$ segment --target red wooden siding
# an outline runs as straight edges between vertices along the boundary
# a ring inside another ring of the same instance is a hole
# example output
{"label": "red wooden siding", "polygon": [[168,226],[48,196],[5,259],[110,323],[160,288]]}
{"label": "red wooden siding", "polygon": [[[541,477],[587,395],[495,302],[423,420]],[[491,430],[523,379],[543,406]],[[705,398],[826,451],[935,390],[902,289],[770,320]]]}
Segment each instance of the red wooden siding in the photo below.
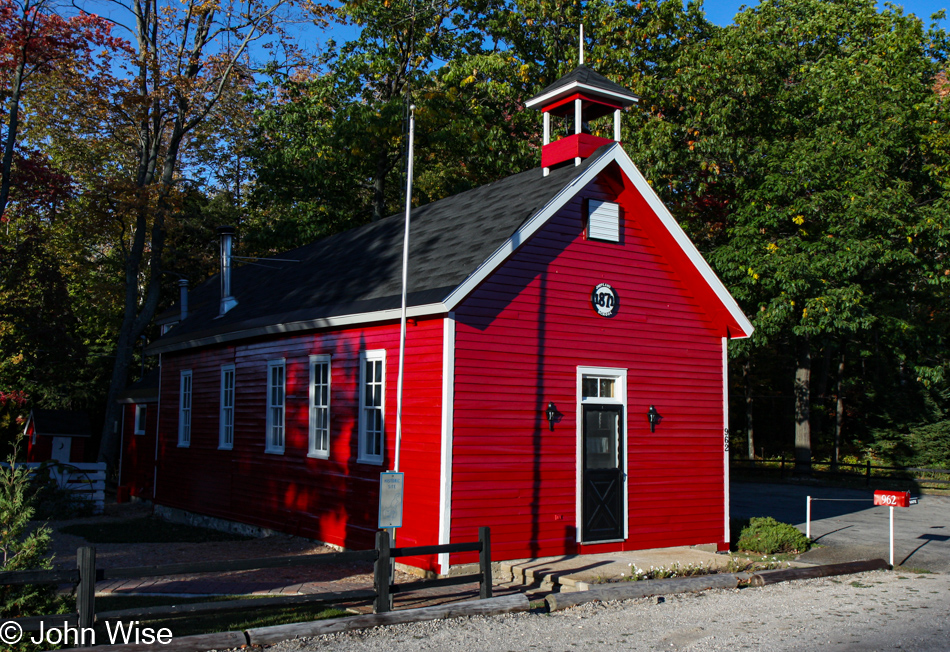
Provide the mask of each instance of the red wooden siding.
{"label": "red wooden siding", "polygon": [[[161,504],[308,537],[352,549],[372,548],[377,524],[379,473],[393,466],[400,325],[390,323],[340,331],[282,337],[164,356],[162,374],[160,461],[156,501]],[[440,465],[443,319],[410,320],[407,337],[401,466],[405,474],[405,525],[398,532],[400,546],[437,544]],[[386,449],[384,466],[358,463],[359,354],[361,350],[387,350],[385,410]],[[309,406],[309,355],[331,354],[331,424],[329,460],[308,458]],[[267,361],[282,358],[286,359],[285,454],[264,454]],[[236,371],[234,450],[218,450],[220,366],[234,363]],[[189,448],[177,447],[180,370],[193,370],[192,440]],[[434,568],[434,559],[415,560],[425,568]]]}
{"label": "red wooden siding", "polygon": [[122,449],[120,485],[129,486],[130,495],[149,500],[153,498],[156,435],[158,423],[158,402],[141,403],[146,409],[145,433],[141,435],[135,434],[135,420],[136,404],[123,404],[121,425]]}
{"label": "red wooden siding", "polygon": [[[614,167],[583,190],[457,307],[452,512],[452,541],[473,539],[479,526],[492,526],[493,558],[502,559],[722,542],[724,535],[722,369],[721,333],[714,332],[706,288],[696,288],[695,274],[682,274],[682,256],[668,256],[670,240],[654,237],[657,219],[643,199],[626,185]],[[629,538],[621,544],[576,545],[577,366],[627,368],[628,409],[626,423],[628,454]],[[616,201],[623,206],[620,243],[585,241],[583,208],[585,199]],[[619,313],[610,319],[596,315],[589,301],[593,287],[606,281],[621,296]],[[543,412],[551,400],[563,416],[551,432]],[[653,404],[664,418],[651,434],[646,415]],[[453,564],[471,559],[456,555]]]}

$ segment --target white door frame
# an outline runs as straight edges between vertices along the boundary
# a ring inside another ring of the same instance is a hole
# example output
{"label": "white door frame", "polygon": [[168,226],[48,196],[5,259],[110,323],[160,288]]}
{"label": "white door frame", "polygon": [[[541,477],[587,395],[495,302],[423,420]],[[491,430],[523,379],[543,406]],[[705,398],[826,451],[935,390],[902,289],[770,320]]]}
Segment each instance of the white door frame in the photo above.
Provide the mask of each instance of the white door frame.
{"label": "white door frame", "polygon": [[[583,510],[583,404],[594,404],[621,405],[623,413],[622,427],[622,464],[623,538],[614,540],[590,542],[591,545],[595,544],[625,541],[629,536],[628,450],[629,446],[627,396],[627,369],[589,366],[578,366],[576,374],[576,510],[575,518],[576,541],[584,546],[582,538]],[[598,398],[584,400],[582,392],[582,383],[584,376],[610,377],[616,379],[615,398]]]}

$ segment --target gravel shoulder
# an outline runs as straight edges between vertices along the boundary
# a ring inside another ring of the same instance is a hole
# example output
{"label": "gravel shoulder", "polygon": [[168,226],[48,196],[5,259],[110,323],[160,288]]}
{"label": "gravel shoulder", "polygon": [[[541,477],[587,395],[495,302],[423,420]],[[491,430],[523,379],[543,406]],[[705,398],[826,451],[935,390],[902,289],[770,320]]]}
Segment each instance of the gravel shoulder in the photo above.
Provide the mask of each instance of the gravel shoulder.
{"label": "gravel shoulder", "polygon": [[323,637],[286,641],[270,648],[273,652],[292,652],[316,650],[394,650],[411,651],[434,650],[683,650],[700,651],[748,649],[860,651],[869,650],[946,650],[950,641],[950,574],[902,574],[898,572],[874,572],[729,591],[724,590],[668,596],[659,604],[656,598],[604,603],[591,603],[553,614],[531,613],[434,621],[351,632]]}

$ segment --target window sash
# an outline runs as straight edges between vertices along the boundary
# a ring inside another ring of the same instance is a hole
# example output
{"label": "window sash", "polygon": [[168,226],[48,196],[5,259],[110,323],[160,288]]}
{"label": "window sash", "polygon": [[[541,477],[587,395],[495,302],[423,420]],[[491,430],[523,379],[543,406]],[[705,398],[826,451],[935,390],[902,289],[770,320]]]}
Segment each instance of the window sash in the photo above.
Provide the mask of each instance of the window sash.
{"label": "window sash", "polygon": [[136,404],[135,409],[135,418],[134,435],[143,435],[146,433],[147,413],[147,405],[140,404]]}
{"label": "window sash", "polygon": [[226,365],[221,368],[221,388],[220,411],[219,449],[232,449],[234,440],[235,382],[236,373],[234,365]]}
{"label": "window sash", "polygon": [[361,357],[360,428],[359,461],[382,465],[385,452],[385,350],[364,351]]}
{"label": "window sash", "polygon": [[190,445],[191,435],[192,385],[192,372],[189,370],[181,372],[180,383],[179,433],[179,446],[186,447]]}
{"label": "window sash", "polygon": [[284,404],[286,381],[285,365],[284,360],[268,362],[267,436],[265,452],[278,453],[283,453],[285,448],[285,430],[284,425],[285,408]]}
{"label": "window sash", "polygon": [[310,431],[308,455],[325,459],[329,457],[330,437],[330,404],[331,362],[329,356],[310,356],[310,413],[309,417]]}

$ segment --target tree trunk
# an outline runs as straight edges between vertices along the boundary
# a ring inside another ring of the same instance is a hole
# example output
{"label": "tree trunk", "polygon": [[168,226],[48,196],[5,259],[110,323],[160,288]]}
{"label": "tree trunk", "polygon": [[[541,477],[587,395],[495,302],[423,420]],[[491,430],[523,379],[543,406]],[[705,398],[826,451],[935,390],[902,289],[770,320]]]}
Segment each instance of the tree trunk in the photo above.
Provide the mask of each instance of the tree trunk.
{"label": "tree trunk", "polygon": [[20,52],[21,59],[16,67],[13,78],[10,83],[11,87],[10,105],[6,138],[3,149],[2,170],[0,174],[0,218],[4,215],[10,192],[14,149],[19,125],[19,105],[21,96],[25,66],[26,52]]}
{"label": "tree trunk", "polygon": [[747,456],[749,460],[755,460],[754,447],[753,410],[752,383],[751,372],[751,359],[747,357],[742,367],[742,372],[744,384],[747,440]]}
{"label": "tree trunk", "polygon": [[381,151],[378,156],[377,161],[377,168],[373,186],[373,208],[372,221],[378,221],[386,216],[385,195],[386,177],[391,166],[388,164],[386,152]]}
{"label": "tree trunk", "polygon": [[814,400],[815,404],[810,411],[811,415],[811,432],[816,444],[820,443],[822,436],[824,419],[826,407],[826,397],[828,384],[830,375],[831,359],[831,347],[827,342],[823,348],[821,369],[814,390]]}
{"label": "tree trunk", "polygon": [[836,470],[840,457],[840,450],[844,411],[843,400],[843,389],[845,366],[845,349],[843,344],[842,347],[838,369],[837,388],[836,417],[834,443],[833,468]]}
{"label": "tree trunk", "polygon": [[795,397],[795,462],[794,473],[798,475],[811,475],[811,454],[810,397],[811,354],[809,338],[804,336],[798,340],[794,391]]}

